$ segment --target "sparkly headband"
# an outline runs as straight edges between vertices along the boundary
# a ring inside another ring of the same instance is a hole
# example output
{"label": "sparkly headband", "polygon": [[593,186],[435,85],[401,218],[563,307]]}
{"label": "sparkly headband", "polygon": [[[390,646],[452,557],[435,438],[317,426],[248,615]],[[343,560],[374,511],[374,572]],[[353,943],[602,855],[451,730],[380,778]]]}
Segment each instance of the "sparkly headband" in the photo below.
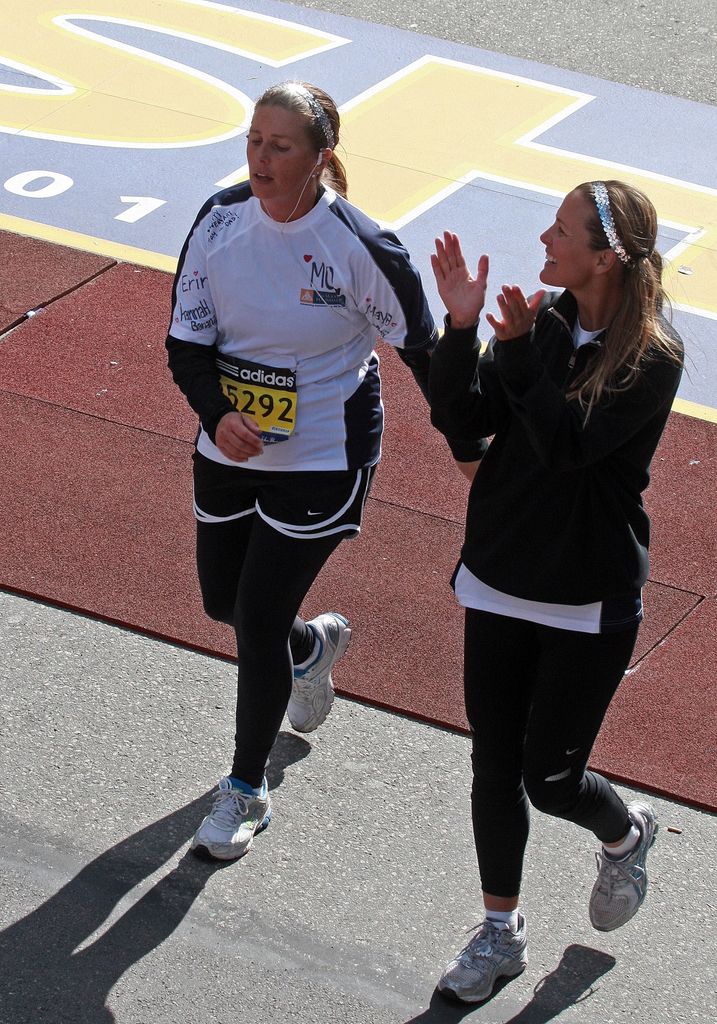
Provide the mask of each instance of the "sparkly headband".
{"label": "sparkly headband", "polygon": [[302,85],[298,83],[289,83],[292,89],[299,93],[307,102],[313,115],[318,122],[324,136],[325,141],[328,148],[333,149],[335,145],[335,136],[330,121],[326,112],[322,105],[312,93]]}
{"label": "sparkly headband", "polygon": [[624,264],[629,265],[633,263],[633,259],[627,252],[617,232],[612,215],[607,187],[604,182],[594,182],[591,186],[593,196],[602,226],[610,247]]}

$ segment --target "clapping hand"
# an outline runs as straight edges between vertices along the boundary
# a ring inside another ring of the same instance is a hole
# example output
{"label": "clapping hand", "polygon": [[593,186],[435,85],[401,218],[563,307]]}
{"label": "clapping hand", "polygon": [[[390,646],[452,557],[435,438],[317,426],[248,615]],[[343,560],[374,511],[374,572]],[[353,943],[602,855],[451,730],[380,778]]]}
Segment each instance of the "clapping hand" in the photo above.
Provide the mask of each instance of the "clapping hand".
{"label": "clapping hand", "polygon": [[460,242],[458,235],[445,231],[442,239],[435,239],[435,253],[431,255],[431,262],[439,293],[451,319],[451,326],[457,329],[470,327],[476,324],[484,304],[489,266],[488,255],[482,255],[479,260],[475,278],[469,271],[462,253]]}
{"label": "clapping hand", "polygon": [[503,285],[501,293],[497,297],[497,301],[500,312],[501,320],[489,313],[486,318],[499,341],[506,341],[520,337],[528,333],[534,324],[540,302],[545,294],[545,290],[540,290],[527,299],[518,286]]}

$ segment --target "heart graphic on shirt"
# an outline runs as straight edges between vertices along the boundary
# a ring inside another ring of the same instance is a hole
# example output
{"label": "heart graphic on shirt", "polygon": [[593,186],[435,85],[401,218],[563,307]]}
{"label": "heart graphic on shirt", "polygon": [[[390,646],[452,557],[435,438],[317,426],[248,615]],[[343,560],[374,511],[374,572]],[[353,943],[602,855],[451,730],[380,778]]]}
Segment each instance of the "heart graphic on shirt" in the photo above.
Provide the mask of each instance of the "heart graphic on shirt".
{"label": "heart graphic on shirt", "polygon": [[198,276],[198,270],[196,270],[192,273],[194,273],[194,276]]}
{"label": "heart graphic on shirt", "polygon": [[304,254],[303,258],[306,263],[310,262],[313,258],[313,256],[309,254]]}

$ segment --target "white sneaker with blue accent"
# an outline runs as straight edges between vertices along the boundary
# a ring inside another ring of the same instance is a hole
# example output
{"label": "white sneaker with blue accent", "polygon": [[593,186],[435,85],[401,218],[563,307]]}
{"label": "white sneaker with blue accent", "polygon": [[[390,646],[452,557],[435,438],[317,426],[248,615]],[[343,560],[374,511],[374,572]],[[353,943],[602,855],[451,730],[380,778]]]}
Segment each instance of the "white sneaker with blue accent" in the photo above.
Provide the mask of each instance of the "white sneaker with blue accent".
{"label": "white sneaker with blue accent", "polygon": [[211,811],[203,820],[192,840],[191,849],[219,860],[233,860],[241,857],[249,850],[255,835],[267,828],[271,818],[271,804],[265,778],[260,789],[255,789],[236,779],[225,777],[220,780]]}
{"label": "white sneaker with blue accent", "polygon": [[490,996],[498,979],[502,977],[515,977],[523,971],[527,963],[526,949],[527,945],[525,917],[519,913],[517,932],[486,919],[479,925],[473,938],[447,967],[438,983],[438,991],[449,1000],[470,1003],[482,1002]]}
{"label": "white sneaker with blue accent", "polygon": [[288,714],[291,725],[297,731],[307,733],[316,729],[328,716],[334,700],[334,691],[331,673],[334,666],[345,652],[349,644],[351,632],[347,619],[335,611],[320,615],[307,623],[317,637],[314,660],[308,665],[295,668],[292,691],[288,706]]}
{"label": "white sneaker with blue accent", "polygon": [[640,832],[640,838],[633,850],[620,860],[609,857],[604,850],[596,855],[598,867],[598,876],[592,891],[589,904],[590,921],[595,929],[601,931],[611,931],[623,925],[635,915],[645,898],[648,882],[646,866],[647,853],[654,842],[657,830],[657,816],[648,804],[634,803],[627,806],[631,821]]}

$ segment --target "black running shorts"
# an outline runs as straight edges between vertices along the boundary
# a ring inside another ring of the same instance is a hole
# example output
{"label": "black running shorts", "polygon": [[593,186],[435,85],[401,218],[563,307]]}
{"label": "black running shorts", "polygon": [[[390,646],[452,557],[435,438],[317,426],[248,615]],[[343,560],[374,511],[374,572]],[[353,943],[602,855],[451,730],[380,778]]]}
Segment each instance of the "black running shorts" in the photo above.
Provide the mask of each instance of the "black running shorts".
{"label": "black running shorts", "polygon": [[194,452],[194,513],[199,522],[207,524],[228,522],[257,512],[268,525],[285,535],[298,539],[309,539],[344,533],[353,538],[359,534],[365,504],[376,466],[344,471],[277,472],[223,465]]}

